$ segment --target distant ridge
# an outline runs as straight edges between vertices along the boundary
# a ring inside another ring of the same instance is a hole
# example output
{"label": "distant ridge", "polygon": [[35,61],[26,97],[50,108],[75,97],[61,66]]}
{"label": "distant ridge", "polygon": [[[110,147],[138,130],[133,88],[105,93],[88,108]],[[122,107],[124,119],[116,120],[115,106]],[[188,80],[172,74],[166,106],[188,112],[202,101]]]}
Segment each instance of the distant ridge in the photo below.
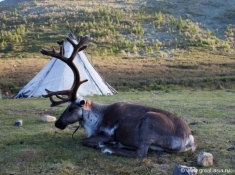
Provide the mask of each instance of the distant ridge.
{"label": "distant ridge", "polygon": [[9,6],[13,5],[17,5],[15,4],[21,3],[26,1],[28,0],[0,0],[0,6],[4,6],[7,5],[5,6],[11,5]]}

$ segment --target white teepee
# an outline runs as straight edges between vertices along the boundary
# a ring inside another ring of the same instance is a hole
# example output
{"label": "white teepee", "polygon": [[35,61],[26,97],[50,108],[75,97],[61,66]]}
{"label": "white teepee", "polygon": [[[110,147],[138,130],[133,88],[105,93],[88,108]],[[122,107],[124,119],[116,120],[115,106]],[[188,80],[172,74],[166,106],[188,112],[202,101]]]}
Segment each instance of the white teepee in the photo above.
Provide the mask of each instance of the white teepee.
{"label": "white teepee", "polygon": [[[74,79],[74,75],[70,67],[60,60],[56,58],[52,58],[50,62],[26,85],[13,97],[16,98],[22,98],[39,97],[47,94],[45,90],[46,89],[53,91],[65,90],[70,89],[73,83]],[[88,79],[88,82],[83,83],[79,88],[77,93],[81,96],[100,95],[111,95],[118,92],[113,88],[106,82],[102,78],[94,68],[89,61],[83,51],[80,51],[74,60],[74,63],[77,67],[79,71],[81,79],[82,80]],[[66,40],[64,47],[65,52],[65,56],[68,57],[72,54],[73,46]],[[73,39],[73,41],[77,44],[76,38],[71,34],[68,36]]]}

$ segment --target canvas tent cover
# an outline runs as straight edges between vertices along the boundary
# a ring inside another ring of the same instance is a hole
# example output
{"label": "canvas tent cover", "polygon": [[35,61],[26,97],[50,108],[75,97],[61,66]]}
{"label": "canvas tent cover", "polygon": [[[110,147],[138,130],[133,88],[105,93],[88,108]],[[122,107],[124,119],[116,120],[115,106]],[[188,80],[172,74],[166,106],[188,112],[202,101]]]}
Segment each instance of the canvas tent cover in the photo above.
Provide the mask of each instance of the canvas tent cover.
{"label": "canvas tent cover", "polygon": [[[45,90],[46,89],[53,91],[66,90],[71,88],[74,80],[74,75],[70,67],[65,64],[64,62],[56,58],[52,58],[48,64],[26,85],[13,97],[16,98],[20,98],[39,97],[47,94]],[[80,51],[77,55],[74,60],[74,64],[76,65],[80,73],[81,81],[88,78],[88,82],[83,83],[79,88],[77,93],[81,96],[98,95],[111,95],[117,91],[107,83],[104,80],[98,73],[89,61],[83,51]],[[68,59],[71,54],[73,50],[73,47],[67,40],[64,45],[65,55]],[[70,39],[71,37],[76,44],[77,42],[76,38],[73,35],[69,35]]]}

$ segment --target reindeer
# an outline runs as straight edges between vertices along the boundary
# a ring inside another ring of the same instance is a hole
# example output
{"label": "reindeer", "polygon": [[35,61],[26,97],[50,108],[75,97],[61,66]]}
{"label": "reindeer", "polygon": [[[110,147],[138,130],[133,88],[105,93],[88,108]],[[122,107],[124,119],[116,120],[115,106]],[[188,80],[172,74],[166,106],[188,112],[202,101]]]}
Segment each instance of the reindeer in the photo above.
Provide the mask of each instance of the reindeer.
{"label": "reindeer", "polygon": [[77,96],[77,91],[80,86],[88,80],[80,80],[80,74],[73,62],[74,59],[77,53],[87,47],[86,43],[89,39],[89,36],[81,36],[79,42],[77,43],[68,36],[66,41],[70,42],[74,49],[70,57],[68,58],[64,56],[64,40],[57,42],[60,47],[60,51],[58,53],[54,48],[50,51],[43,48],[40,53],[58,58],[69,66],[72,70],[74,74],[74,81],[70,90],[65,90],[53,92],[46,89],[47,93],[44,97],[49,97],[51,102],[52,107],[66,102],[70,102],[68,106],[55,123],[56,127],[62,130],[66,128],[70,124],[77,122],[85,129],[87,137],[83,139],[83,145],[95,148],[100,149],[101,153],[107,153],[117,155],[142,158],[146,157],[149,149],[172,152],[184,152],[190,150],[194,151],[196,148],[196,142],[189,127],[182,119],[171,113],[164,110],[146,106],[124,102],[119,102],[112,104],[105,105],[96,103]]}

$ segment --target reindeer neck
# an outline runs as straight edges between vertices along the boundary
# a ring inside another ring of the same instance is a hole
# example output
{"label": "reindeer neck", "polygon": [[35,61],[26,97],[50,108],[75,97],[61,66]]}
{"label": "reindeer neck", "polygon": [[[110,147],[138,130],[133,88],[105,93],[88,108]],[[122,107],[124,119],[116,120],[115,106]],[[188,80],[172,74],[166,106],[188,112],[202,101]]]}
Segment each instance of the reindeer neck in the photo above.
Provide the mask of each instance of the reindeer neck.
{"label": "reindeer neck", "polygon": [[87,137],[89,137],[93,135],[95,135],[99,125],[103,118],[105,112],[109,105],[105,105],[92,102],[88,105],[90,106],[86,105],[86,106],[83,110],[83,126],[87,135]]}
{"label": "reindeer neck", "polygon": [[110,105],[103,104],[92,102],[90,100],[90,105],[86,107],[86,110],[89,110],[93,113],[99,114],[97,113],[103,114]]}

